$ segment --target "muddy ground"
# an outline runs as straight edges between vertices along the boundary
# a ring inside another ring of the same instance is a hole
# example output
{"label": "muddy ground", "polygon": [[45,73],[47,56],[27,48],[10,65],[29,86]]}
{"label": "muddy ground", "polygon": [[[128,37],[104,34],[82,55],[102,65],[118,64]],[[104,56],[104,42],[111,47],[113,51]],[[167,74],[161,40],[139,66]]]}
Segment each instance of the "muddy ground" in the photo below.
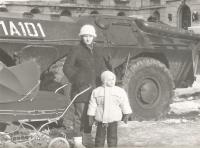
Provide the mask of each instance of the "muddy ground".
{"label": "muddy ground", "polygon": [[[200,76],[197,76],[197,81],[193,85],[193,87],[185,89],[176,89],[176,97],[171,105],[171,109],[165,118],[158,121],[145,121],[141,122],[135,121],[129,121],[127,125],[122,122],[119,123],[118,136],[118,146],[121,147],[183,147],[200,147]],[[56,137],[63,136],[67,139],[71,147],[73,147],[72,134],[72,124],[71,120],[73,115],[73,107],[68,113],[64,121],[66,127],[64,128],[45,130],[45,134],[39,133],[37,138],[29,142],[24,143],[20,146],[16,143],[20,143],[18,142],[14,143],[11,138],[11,134],[7,135],[0,135],[0,147],[4,148],[13,147],[17,148],[18,146],[21,147],[35,148],[36,147],[43,148],[47,148],[51,140]],[[13,136],[27,135],[32,136],[35,134],[34,131],[21,129],[19,134],[18,133]],[[5,131],[9,132],[13,131],[18,126],[14,125],[9,125]],[[96,126],[93,126],[93,130],[92,135],[95,136]]]}

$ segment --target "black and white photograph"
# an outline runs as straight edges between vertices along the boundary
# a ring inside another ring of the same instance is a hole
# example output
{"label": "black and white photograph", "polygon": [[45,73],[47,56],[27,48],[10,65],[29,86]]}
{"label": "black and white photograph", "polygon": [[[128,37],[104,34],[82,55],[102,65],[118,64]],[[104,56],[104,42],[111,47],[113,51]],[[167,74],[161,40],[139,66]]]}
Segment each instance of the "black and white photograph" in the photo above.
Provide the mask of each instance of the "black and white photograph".
{"label": "black and white photograph", "polygon": [[135,147],[153,148],[158,147],[172,147],[176,148],[185,147],[200,147],[200,26],[200,0],[0,0],[0,148],[80,148]]}

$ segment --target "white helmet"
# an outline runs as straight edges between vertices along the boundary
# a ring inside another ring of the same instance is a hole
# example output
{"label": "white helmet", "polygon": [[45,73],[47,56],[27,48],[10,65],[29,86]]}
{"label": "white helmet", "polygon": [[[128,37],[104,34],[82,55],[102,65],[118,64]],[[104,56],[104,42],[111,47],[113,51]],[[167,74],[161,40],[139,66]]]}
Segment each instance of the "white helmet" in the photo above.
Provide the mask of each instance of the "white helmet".
{"label": "white helmet", "polygon": [[84,25],[80,30],[79,36],[86,35],[91,35],[95,37],[97,36],[96,33],[95,28],[91,25]]}

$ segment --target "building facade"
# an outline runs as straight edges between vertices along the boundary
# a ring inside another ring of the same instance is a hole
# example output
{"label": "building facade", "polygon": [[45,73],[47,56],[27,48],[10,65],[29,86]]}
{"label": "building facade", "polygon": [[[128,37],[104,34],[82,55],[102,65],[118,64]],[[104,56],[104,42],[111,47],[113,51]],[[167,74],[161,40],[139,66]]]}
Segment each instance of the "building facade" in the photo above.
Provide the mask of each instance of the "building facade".
{"label": "building facade", "polygon": [[20,2],[9,1],[2,3],[0,7],[0,11],[7,12],[14,12],[19,13],[30,12],[34,14],[47,14],[49,15],[54,14],[64,16],[76,16],[92,14],[112,15],[119,16],[125,16],[140,17],[146,20],[153,18],[157,20],[157,21],[161,21],[172,26],[174,26],[186,29],[191,26],[196,26],[200,25],[200,18],[198,18],[200,11],[200,0],[28,0],[26,1],[18,1]]}

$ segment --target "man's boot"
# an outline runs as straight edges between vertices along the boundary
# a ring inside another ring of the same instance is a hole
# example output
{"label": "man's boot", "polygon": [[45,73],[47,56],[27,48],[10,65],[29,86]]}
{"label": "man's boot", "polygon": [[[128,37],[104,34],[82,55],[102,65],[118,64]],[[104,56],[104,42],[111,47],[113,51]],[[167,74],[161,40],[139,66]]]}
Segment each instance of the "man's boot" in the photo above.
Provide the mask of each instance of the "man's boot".
{"label": "man's boot", "polygon": [[74,148],[86,148],[82,143],[82,137],[75,137],[73,138],[74,142]]}
{"label": "man's boot", "polygon": [[84,133],[82,136],[83,144],[85,147],[90,148],[91,146],[91,148],[95,146],[94,143],[93,137],[92,137],[91,133]]}

